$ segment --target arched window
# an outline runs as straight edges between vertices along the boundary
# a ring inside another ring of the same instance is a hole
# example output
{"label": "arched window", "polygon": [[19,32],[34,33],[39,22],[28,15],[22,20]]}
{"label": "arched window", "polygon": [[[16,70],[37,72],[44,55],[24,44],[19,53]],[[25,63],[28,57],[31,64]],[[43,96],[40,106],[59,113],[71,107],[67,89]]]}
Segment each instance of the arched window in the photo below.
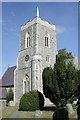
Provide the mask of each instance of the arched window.
{"label": "arched window", "polygon": [[45,46],[48,47],[50,46],[50,37],[48,33],[46,31],[45,36]]}
{"label": "arched window", "polygon": [[31,47],[30,46],[30,37],[29,33],[26,33],[25,38],[25,48]]}
{"label": "arched window", "polygon": [[26,89],[27,85],[26,86],[26,81],[24,81],[24,93],[26,93]]}
{"label": "arched window", "polygon": [[36,76],[36,80],[38,80],[38,76]]}
{"label": "arched window", "polygon": [[30,85],[29,81],[29,77],[26,73],[24,80],[23,81],[23,94],[30,91]]}
{"label": "arched window", "polygon": [[47,46],[48,48],[49,44],[48,37],[45,37],[45,46]]}
{"label": "arched window", "polygon": [[48,54],[46,57],[46,62],[50,62],[50,56]]}

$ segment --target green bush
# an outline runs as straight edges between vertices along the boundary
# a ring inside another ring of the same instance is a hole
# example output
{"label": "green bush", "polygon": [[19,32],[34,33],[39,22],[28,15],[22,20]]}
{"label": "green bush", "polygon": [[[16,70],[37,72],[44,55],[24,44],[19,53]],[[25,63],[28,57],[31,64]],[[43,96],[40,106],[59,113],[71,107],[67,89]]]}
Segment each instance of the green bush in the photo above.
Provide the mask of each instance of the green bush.
{"label": "green bush", "polygon": [[66,101],[63,97],[63,99],[60,99],[59,102],[58,107],[64,107],[66,105]]}
{"label": "green bush", "polygon": [[7,91],[6,100],[6,105],[8,106],[9,101],[13,100],[13,95],[14,97],[13,90],[10,88],[8,92]]}
{"label": "green bush", "polygon": [[67,103],[71,103],[72,104],[74,100],[74,98],[69,98],[67,101]]}
{"label": "green bush", "polygon": [[21,97],[19,106],[19,110],[26,111],[31,111],[38,110],[42,110],[44,105],[44,98],[42,94],[40,92],[36,91],[31,91],[27,93],[26,93]]}

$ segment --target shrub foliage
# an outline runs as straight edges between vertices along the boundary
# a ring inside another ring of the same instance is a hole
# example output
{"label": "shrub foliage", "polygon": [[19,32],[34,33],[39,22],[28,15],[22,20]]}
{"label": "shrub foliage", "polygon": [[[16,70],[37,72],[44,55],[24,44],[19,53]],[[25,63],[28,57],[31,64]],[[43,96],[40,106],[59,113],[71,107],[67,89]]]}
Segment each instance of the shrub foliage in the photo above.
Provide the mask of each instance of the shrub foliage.
{"label": "shrub foliage", "polygon": [[7,91],[6,100],[7,106],[9,102],[9,101],[13,100],[13,95],[14,97],[13,90],[10,88],[8,92]]}
{"label": "shrub foliage", "polygon": [[66,49],[61,49],[63,50],[59,50],[57,55],[56,56],[56,63],[54,65],[54,69],[53,69],[50,67],[45,68],[43,71],[42,77],[43,79],[43,91],[45,96],[50,99],[50,101],[54,103],[55,105],[59,106],[63,106],[69,101],[73,102],[71,101],[75,99],[70,99],[77,95],[78,97],[80,93],[80,70],[77,70],[74,65],[72,61],[73,58],[72,53],[66,51]]}
{"label": "shrub foliage", "polygon": [[27,93],[26,93],[21,97],[19,106],[19,110],[25,111],[29,111],[40,110],[38,109],[42,110],[44,105],[44,98],[42,94],[40,92],[36,91],[31,91]]}

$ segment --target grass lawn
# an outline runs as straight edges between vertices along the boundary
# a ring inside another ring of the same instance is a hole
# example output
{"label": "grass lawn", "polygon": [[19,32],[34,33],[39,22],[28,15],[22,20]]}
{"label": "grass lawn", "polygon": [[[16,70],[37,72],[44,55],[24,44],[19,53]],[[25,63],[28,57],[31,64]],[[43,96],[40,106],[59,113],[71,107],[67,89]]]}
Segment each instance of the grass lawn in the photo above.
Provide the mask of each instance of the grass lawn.
{"label": "grass lawn", "polygon": [[[49,111],[51,110],[47,111],[42,111],[42,114],[38,116],[36,116],[36,111],[31,111],[33,112],[27,111],[18,111],[18,106],[17,105],[13,107],[9,106],[10,107],[5,107],[2,111],[3,120],[4,120],[4,118],[10,118],[14,112],[15,113],[17,111],[16,117],[14,118],[40,118],[40,120],[42,120],[44,118],[50,118],[52,120],[52,116],[54,111]],[[76,110],[73,114],[69,115],[69,118],[74,118],[76,115]],[[1,114],[1,110],[0,112]],[[6,120],[7,120],[8,119],[6,119]]]}
{"label": "grass lawn", "polygon": [[11,106],[5,107],[2,111],[2,118],[9,118],[12,113],[18,109],[18,108],[17,104],[16,106]]}
{"label": "grass lawn", "polygon": [[[12,107],[14,106],[5,107],[2,111],[2,116],[3,120],[4,120],[4,118],[10,118],[12,114],[16,111],[17,111],[16,119],[17,118],[52,118],[53,111],[42,111],[42,114],[40,116],[36,116],[35,113],[35,111],[32,112],[28,111],[18,111],[18,106],[16,105],[17,106]],[[6,119],[6,120],[7,120],[8,119]]]}
{"label": "grass lawn", "polygon": [[35,111],[31,112],[27,111],[28,112],[23,111],[25,112],[21,111],[19,111],[17,115],[17,118],[52,118],[53,112],[54,111],[42,111],[42,114],[40,116],[36,116],[35,113]]}
{"label": "grass lawn", "polygon": [[1,120],[2,116],[2,110],[0,108],[0,120]]}

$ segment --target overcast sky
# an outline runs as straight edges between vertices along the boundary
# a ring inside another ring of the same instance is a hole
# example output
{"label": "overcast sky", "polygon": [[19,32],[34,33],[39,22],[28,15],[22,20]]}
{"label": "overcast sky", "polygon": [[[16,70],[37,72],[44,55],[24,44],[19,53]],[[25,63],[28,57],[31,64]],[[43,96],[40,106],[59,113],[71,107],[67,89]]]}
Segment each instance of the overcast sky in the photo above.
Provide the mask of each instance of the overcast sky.
{"label": "overcast sky", "polygon": [[[57,48],[58,50],[63,48],[67,48],[66,49],[74,54],[75,52],[78,56],[78,3],[74,2],[65,2],[67,3],[61,2],[54,2],[50,3],[44,2],[46,3],[36,2],[32,3],[26,2],[7,2],[2,4],[2,59],[3,64],[2,69],[2,74],[0,70],[0,76],[4,73],[8,66],[11,66],[16,65],[16,62],[18,54],[19,49],[20,37],[20,26],[28,21],[32,19],[36,16],[36,7],[38,6],[40,10],[40,17],[44,20],[46,20],[51,23],[56,25],[56,32]],[[1,19],[0,21],[1,23]]]}

